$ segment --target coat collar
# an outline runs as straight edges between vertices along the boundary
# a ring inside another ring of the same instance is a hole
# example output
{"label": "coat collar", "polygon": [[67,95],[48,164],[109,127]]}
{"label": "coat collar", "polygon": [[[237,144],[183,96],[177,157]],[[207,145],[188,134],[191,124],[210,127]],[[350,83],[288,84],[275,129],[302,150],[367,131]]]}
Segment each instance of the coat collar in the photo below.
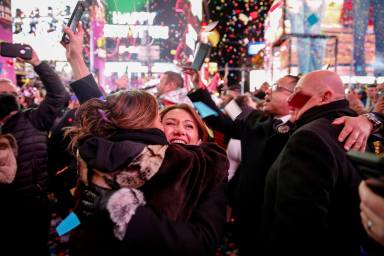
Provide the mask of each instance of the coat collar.
{"label": "coat collar", "polygon": [[148,129],[134,129],[136,130],[121,129],[115,134],[109,138],[105,138],[94,136],[90,136],[81,140],[79,143],[78,147],[80,155],[87,163],[89,167],[94,168],[103,172],[112,172],[123,166],[127,165],[143,150],[146,145],[167,145],[168,143],[164,134],[161,130],[154,128],[150,128]]}
{"label": "coat collar", "polygon": [[166,138],[164,133],[159,129],[155,128],[148,128],[144,129],[119,129],[116,134],[114,134],[111,138],[110,136],[110,140],[115,141],[129,140],[146,144],[150,145],[151,144],[156,144],[163,145],[168,144],[168,142]]}
{"label": "coat collar", "polygon": [[343,116],[357,116],[356,112],[349,108],[349,104],[347,100],[338,100],[325,105],[317,106],[312,108],[307,111],[297,120],[296,124],[296,128],[298,128],[308,123],[320,118],[334,119]]}

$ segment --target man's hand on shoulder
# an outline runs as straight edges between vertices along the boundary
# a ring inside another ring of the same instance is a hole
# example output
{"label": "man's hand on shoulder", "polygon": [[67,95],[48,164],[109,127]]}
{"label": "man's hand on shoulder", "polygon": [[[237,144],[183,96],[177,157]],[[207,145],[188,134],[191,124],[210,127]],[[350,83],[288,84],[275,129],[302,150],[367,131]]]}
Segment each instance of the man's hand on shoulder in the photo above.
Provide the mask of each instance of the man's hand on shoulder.
{"label": "man's hand on shoulder", "polygon": [[373,125],[364,115],[360,115],[356,117],[345,116],[335,119],[332,124],[335,125],[344,125],[344,127],[340,133],[338,139],[341,142],[345,142],[344,147],[345,150],[348,151],[351,149],[361,151],[365,151],[367,143],[368,138],[373,130]]}

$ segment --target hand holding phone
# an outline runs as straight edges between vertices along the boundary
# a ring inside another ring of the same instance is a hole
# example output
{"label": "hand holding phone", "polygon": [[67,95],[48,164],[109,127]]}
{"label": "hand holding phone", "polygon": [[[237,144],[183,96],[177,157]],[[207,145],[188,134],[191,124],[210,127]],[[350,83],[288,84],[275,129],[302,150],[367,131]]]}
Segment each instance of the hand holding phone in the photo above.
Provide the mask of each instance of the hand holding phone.
{"label": "hand holding phone", "polygon": [[84,31],[82,25],[79,23],[76,31],[74,32],[69,28],[64,26],[63,30],[67,35],[70,41],[66,44],[64,43],[62,44],[66,50],[66,56],[68,61],[75,59],[79,57],[82,58],[83,45],[84,35]]}
{"label": "hand holding phone", "polygon": [[[74,33],[76,30],[76,28],[85,10],[85,3],[82,1],[78,1],[67,25]],[[69,43],[69,39],[67,33],[64,33],[61,41],[63,44],[67,44]]]}
{"label": "hand holding phone", "polygon": [[190,76],[190,81],[192,82],[193,86],[195,89],[206,88],[206,86],[201,80],[200,75],[198,71],[194,69],[189,66],[183,66],[182,68],[182,72]]}

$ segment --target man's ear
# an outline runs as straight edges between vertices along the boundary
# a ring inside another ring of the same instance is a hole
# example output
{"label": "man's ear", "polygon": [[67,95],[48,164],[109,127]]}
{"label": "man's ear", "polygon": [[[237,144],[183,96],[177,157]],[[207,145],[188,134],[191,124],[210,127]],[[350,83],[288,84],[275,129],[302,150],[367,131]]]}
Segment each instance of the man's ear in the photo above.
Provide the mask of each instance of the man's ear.
{"label": "man's ear", "polygon": [[333,92],[329,90],[325,91],[321,99],[321,103],[324,104],[329,103],[331,100],[333,96]]}

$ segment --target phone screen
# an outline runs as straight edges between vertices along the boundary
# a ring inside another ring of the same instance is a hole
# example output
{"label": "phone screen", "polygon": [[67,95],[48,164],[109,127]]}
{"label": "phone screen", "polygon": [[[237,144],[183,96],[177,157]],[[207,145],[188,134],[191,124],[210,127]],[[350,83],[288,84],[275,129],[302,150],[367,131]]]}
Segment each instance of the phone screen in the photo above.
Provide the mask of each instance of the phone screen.
{"label": "phone screen", "polygon": [[[84,3],[82,1],[78,1],[73,12],[69,21],[67,25],[72,31],[75,31],[78,24],[82,16],[85,9]],[[62,38],[62,42],[66,44],[69,43],[69,39],[66,33],[64,33]]]}

